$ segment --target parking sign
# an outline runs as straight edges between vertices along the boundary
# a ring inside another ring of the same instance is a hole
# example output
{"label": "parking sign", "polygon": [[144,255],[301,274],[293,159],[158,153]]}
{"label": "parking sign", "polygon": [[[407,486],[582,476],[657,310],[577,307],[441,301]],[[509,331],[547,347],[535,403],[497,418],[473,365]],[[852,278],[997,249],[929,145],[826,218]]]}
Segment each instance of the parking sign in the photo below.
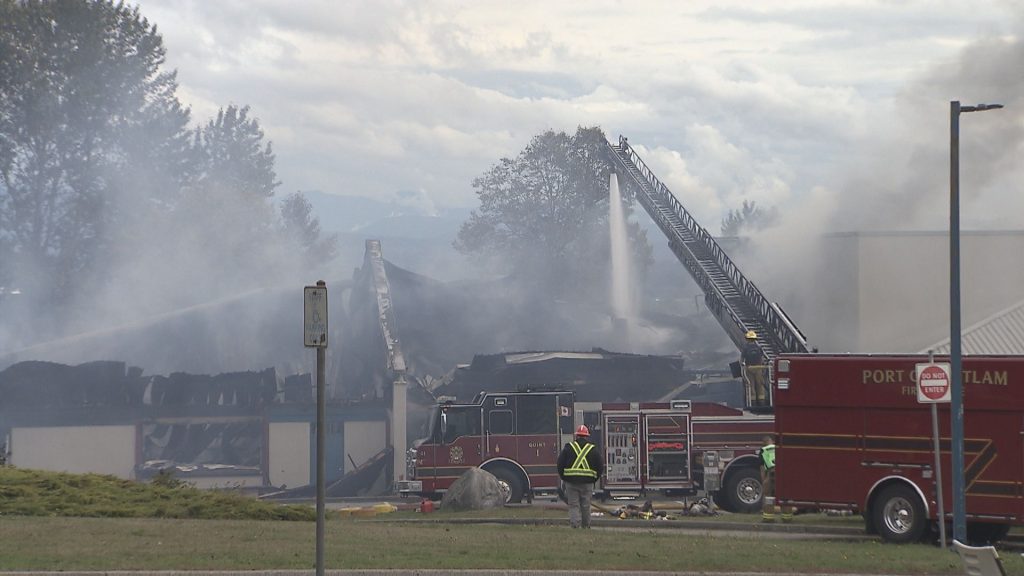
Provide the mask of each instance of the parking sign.
{"label": "parking sign", "polygon": [[327,295],[326,284],[320,283],[316,286],[306,286],[304,290],[304,347],[327,347],[328,316]]}

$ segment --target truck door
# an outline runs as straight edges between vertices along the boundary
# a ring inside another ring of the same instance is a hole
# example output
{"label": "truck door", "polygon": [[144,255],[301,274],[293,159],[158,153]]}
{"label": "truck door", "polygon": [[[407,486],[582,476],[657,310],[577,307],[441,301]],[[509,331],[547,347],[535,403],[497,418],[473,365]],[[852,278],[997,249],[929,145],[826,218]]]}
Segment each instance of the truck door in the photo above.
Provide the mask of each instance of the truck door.
{"label": "truck door", "polygon": [[[1017,440],[1018,442],[1018,461],[1015,468],[1018,470],[1019,478],[1024,478],[1024,418],[1022,418],[1021,427]],[[1019,482],[1016,495],[1017,503],[1017,513],[1019,518],[1024,518],[1024,492],[1021,492],[1022,488]]]}
{"label": "truck door", "polygon": [[559,437],[557,441],[558,446],[555,451],[560,451],[561,447],[565,444],[573,440],[574,430],[574,420],[573,416],[574,408],[574,397],[572,393],[559,393],[557,396],[559,416],[558,421],[558,432]]}
{"label": "truck door", "polygon": [[481,409],[476,406],[449,406],[443,408],[441,414],[442,443],[436,456],[438,465],[445,468],[449,483],[470,468],[478,466],[480,462],[481,450]]}
{"label": "truck door", "polygon": [[496,395],[487,397],[483,408],[484,420],[483,461],[498,457],[517,460],[518,454],[516,438],[514,434],[514,421],[515,397],[511,395]]}

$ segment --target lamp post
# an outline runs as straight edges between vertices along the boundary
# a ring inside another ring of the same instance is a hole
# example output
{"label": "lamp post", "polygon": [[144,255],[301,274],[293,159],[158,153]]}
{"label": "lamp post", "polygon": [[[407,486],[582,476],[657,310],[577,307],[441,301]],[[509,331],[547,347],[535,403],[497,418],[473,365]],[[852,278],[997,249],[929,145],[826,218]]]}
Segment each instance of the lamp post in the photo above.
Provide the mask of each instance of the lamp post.
{"label": "lamp post", "polygon": [[1003,108],[1001,104],[982,104],[974,106],[961,106],[960,101],[950,101],[950,314],[951,421],[952,455],[953,538],[961,542],[966,542],[965,498],[963,452],[963,407],[961,329],[959,187],[959,115],[964,112],[975,112]]}

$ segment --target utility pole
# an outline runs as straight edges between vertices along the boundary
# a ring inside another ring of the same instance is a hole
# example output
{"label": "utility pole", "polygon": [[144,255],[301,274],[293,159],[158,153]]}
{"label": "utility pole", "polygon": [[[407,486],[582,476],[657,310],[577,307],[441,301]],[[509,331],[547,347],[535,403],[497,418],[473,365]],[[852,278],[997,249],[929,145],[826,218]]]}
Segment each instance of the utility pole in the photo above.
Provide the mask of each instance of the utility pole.
{"label": "utility pole", "polygon": [[982,104],[974,106],[961,106],[960,101],[950,101],[950,206],[949,211],[950,233],[950,336],[951,404],[950,408],[952,445],[951,455],[953,514],[953,538],[961,543],[966,542],[965,497],[963,451],[964,434],[963,425],[964,410],[963,405],[961,327],[960,260],[959,177],[959,115],[964,112],[975,112],[1003,108],[1001,104]]}
{"label": "utility pole", "polygon": [[306,286],[304,292],[304,346],[316,348],[316,392],[317,405],[315,426],[316,430],[316,560],[316,576],[325,576],[324,557],[326,470],[325,462],[326,438],[326,398],[325,365],[328,325],[327,287],[325,281],[321,280],[314,286]]}

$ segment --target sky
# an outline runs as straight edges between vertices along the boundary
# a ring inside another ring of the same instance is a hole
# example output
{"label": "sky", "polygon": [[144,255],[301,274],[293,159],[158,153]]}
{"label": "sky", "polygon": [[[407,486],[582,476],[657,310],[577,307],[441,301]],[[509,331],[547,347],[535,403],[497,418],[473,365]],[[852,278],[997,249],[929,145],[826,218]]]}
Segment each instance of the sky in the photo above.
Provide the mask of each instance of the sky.
{"label": "sky", "polygon": [[[961,153],[965,227],[1020,228],[1024,202],[1016,198],[1024,114],[1021,66],[1024,0],[763,1],[497,1],[140,0],[137,6],[163,35],[169,68],[178,70],[179,96],[201,123],[229,104],[249,105],[275,147],[281,194],[307,190],[394,200],[400,193],[428,209],[477,207],[471,181],[504,157],[513,157],[544,129],[571,132],[578,126],[600,126],[612,140],[624,134],[652,169],[704,226],[716,232],[721,218],[747,200],[794,215],[824,231],[873,227],[933,229],[944,225],[942,207],[949,183],[949,102],[1001,102],[1007,109],[962,117]],[[990,200],[1006,197],[1006,205],[993,211]],[[972,209],[972,198],[986,198],[982,208]]]}
{"label": "sky", "polygon": [[[193,122],[203,125],[228,105],[249,106],[275,150],[280,197],[301,190],[411,203],[428,212],[478,207],[472,182],[505,157],[514,157],[543,130],[574,132],[578,126],[600,126],[611,140],[623,135],[693,216],[714,235],[727,213],[751,201],[780,215],[772,227],[755,233],[750,253],[738,266],[805,326],[821,315],[820,302],[807,297],[831,271],[835,255],[814,253],[822,234],[867,231],[938,231],[949,224],[950,102],[1005,104],[1004,109],[960,116],[961,227],[965,230],[1024,231],[1024,73],[1024,0],[947,0],[570,1],[136,0],[142,15],[158,27],[167,50],[165,69],[177,70],[179,100],[191,109]],[[90,296],[80,324],[101,327],[166,311],[178,297],[199,298],[167,280],[224,273],[215,261],[209,270],[184,253],[180,268],[161,261],[129,262],[107,295]],[[438,265],[417,261],[407,269],[434,275]]]}

